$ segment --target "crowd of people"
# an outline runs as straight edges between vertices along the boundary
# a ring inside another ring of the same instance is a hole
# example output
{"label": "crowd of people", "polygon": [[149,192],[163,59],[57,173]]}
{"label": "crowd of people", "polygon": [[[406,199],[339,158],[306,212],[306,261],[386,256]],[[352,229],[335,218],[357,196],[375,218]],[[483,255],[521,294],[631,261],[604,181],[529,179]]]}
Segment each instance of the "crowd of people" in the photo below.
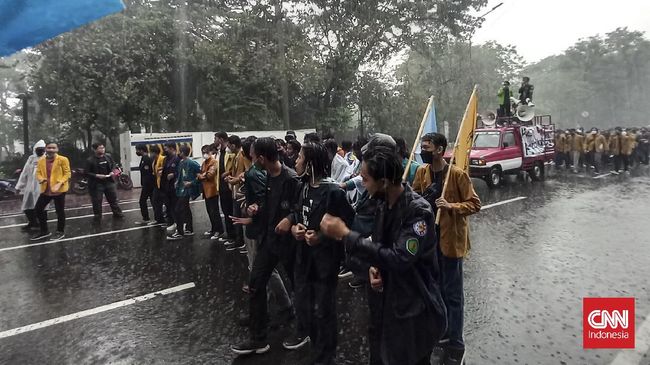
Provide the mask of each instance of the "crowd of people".
{"label": "crowd of people", "polygon": [[594,170],[595,173],[601,173],[611,166],[611,174],[620,175],[621,169],[627,174],[634,165],[649,165],[650,145],[650,131],[646,128],[634,128],[626,129],[617,127],[609,130],[600,130],[593,127],[588,133],[581,129],[556,130],[555,136],[556,166],[571,169],[576,173],[584,168]]}
{"label": "crowd of people", "polygon": [[[249,265],[248,280],[241,290],[248,296],[249,308],[238,321],[249,328],[249,339],[230,348],[237,354],[260,354],[269,350],[269,327],[293,323],[293,335],[283,341],[284,349],[295,350],[311,343],[310,364],[333,364],[336,358],[337,336],[336,289],[339,281],[349,278],[350,287],[367,287],[369,323],[369,364],[429,364],[432,357],[440,364],[461,364],[464,356],[463,323],[464,304],[462,263],[470,248],[467,217],[479,211],[481,203],[466,172],[445,162],[446,137],[433,132],[421,138],[423,165],[408,162],[409,153],[404,139],[378,134],[367,140],[361,136],[354,142],[337,143],[333,138],[312,133],[306,135],[301,144],[290,130],[283,139],[249,137],[244,139],[222,132],[216,133],[214,143],[201,147],[203,162],[199,165],[191,156],[191,146],[165,143],[162,150],[156,145],[137,145],[142,188],[140,196],[141,218],[136,224],[165,227],[168,241],[182,240],[194,235],[194,221],[190,202],[203,194],[209,225],[203,236],[223,244],[227,251],[237,251],[247,256]],[[40,142],[35,145],[34,155],[27,163],[21,185],[25,198],[23,206],[29,222],[25,230],[39,229],[31,240],[60,239],[64,237],[65,219],[65,197],[71,176],[68,159],[58,154],[57,144]],[[102,198],[106,197],[115,218],[124,217],[119,207],[112,172],[115,164],[102,143],[95,143],[86,167],[95,219],[102,219]],[[56,235],[49,234],[45,207],[54,200],[58,222]],[[149,214],[149,202],[153,209],[153,218]],[[440,225],[434,223],[439,214]]]}

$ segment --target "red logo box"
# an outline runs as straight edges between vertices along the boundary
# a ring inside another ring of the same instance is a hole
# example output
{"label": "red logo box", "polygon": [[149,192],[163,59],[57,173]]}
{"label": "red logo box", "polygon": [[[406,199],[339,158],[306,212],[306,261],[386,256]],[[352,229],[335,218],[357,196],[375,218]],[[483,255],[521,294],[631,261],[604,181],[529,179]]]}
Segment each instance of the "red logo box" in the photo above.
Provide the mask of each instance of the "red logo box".
{"label": "red logo box", "polygon": [[635,348],[635,298],[583,298],[583,348],[597,348],[616,349]]}

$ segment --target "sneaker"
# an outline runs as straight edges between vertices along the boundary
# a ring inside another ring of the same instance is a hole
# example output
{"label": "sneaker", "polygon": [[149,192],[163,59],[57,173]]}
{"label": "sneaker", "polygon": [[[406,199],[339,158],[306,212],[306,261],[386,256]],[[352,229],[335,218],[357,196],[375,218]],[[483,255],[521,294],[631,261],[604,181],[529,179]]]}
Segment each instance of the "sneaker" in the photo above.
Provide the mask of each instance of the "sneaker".
{"label": "sneaker", "polygon": [[190,230],[185,229],[187,230],[184,231],[184,235],[187,236],[192,236],[194,235],[194,231]]}
{"label": "sneaker", "polygon": [[178,232],[174,232],[172,235],[168,236],[167,235],[167,240],[172,241],[174,241],[183,239],[184,236],[179,234]]}
{"label": "sneaker", "polygon": [[51,233],[47,232],[49,233],[40,233],[35,235],[30,238],[31,241],[36,241],[43,240],[50,237],[51,235]]}
{"label": "sneaker", "polygon": [[167,232],[170,234],[175,231],[176,231],[176,229],[177,225],[174,223],[166,227]]}
{"label": "sneaker", "polygon": [[231,350],[235,353],[239,355],[257,354],[261,354],[265,353],[270,350],[270,345],[265,341],[259,341],[249,340],[251,341],[246,341],[240,344],[234,345],[231,346]]}
{"label": "sneaker", "polygon": [[52,235],[51,240],[55,241],[58,240],[63,239],[65,236],[64,232],[57,231]]}
{"label": "sneaker", "polygon": [[216,233],[210,237],[210,240],[220,240],[220,236],[219,236],[220,234],[218,233]]}
{"label": "sneaker", "polygon": [[231,251],[245,249],[245,244],[243,243],[240,244],[234,242],[226,247],[226,251]]}
{"label": "sneaker", "polygon": [[299,336],[294,336],[296,337],[291,337],[283,342],[283,347],[288,350],[295,350],[299,349],[304,346],[310,342],[310,337],[308,336],[301,337]]}
{"label": "sneaker", "polygon": [[365,284],[365,280],[362,279],[362,278],[355,276],[354,277],[348,284],[351,288],[355,289],[363,287]]}
{"label": "sneaker", "polygon": [[460,365],[464,364],[464,358],[465,350],[451,347],[447,347],[445,350],[445,355],[444,359],[442,363],[444,365]]}
{"label": "sneaker", "polygon": [[243,255],[247,255],[248,253],[248,251],[245,247],[241,249],[240,248],[239,253]]}
{"label": "sneaker", "polygon": [[345,279],[350,278],[353,274],[351,271],[345,268],[341,268],[340,273],[339,271],[338,278],[341,279]]}
{"label": "sneaker", "polygon": [[134,222],[134,224],[140,226],[151,225],[151,221],[149,220],[145,220],[141,221],[138,221]]}
{"label": "sneaker", "polygon": [[203,237],[206,238],[211,238],[213,236],[213,232],[209,231],[207,231],[203,233]]}

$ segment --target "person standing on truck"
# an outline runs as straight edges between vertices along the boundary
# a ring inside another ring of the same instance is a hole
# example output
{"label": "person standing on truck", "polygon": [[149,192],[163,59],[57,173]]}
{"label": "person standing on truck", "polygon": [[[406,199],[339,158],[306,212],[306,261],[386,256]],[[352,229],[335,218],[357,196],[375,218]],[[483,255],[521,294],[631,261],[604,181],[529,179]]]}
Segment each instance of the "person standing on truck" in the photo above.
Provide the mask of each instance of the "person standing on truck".
{"label": "person standing on truck", "polygon": [[[469,175],[455,165],[448,165],[444,158],[447,145],[447,139],[444,135],[437,133],[429,133],[422,137],[421,144],[421,154],[423,161],[431,161],[418,169],[413,185],[413,190],[423,196],[434,208],[434,214],[441,214],[438,237],[440,237],[438,257],[440,268],[440,285],[448,316],[448,326],[446,334],[437,346],[437,352],[441,353],[444,363],[462,363],[465,351],[465,345],[463,337],[464,305],[463,280],[463,259],[469,252],[470,248],[468,216],[477,213],[481,208],[481,202],[474,189]],[[444,196],[442,194],[447,174],[450,174]]]}
{"label": "person standing on truck", "polygon": [[530,82],[530,78],[528,77],[523,77],[521,86],[519,89],[519,95],[520,105],[527,105],[533,101],[533,95],[534,87]]}
{"label": "person standing on truck", "polygon": [[510,85],[509,81],[504,81],[502,85],[504,85],[499,90],[497,94],[498,99],[499,103],[499,107],[497,113],[497,117],[508,117],[512,116],[511,109],[511,103],[510,99],[513,95],[510,89]]}

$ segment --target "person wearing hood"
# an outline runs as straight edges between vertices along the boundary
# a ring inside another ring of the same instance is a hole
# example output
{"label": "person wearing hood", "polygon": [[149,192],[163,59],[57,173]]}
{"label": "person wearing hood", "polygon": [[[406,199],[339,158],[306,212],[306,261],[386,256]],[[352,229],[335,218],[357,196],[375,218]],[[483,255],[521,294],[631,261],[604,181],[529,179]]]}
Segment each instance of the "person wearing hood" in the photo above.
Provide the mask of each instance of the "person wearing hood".
{"label": "person wearing hood", "polygon": [[36,177],[36,170],[38,161],[45,153],[46,144],[43,140],[39,140],[33,147],[33,153],[27,160],[22,170],[15,188],[23,193],[23,197],[21,209],[25,214],[28,220],[28,224],[21,229],[24,231],[29,231],[33,229],[38,229],[39,226],[35,211],[36,202],[40,194],[40,186]]}

